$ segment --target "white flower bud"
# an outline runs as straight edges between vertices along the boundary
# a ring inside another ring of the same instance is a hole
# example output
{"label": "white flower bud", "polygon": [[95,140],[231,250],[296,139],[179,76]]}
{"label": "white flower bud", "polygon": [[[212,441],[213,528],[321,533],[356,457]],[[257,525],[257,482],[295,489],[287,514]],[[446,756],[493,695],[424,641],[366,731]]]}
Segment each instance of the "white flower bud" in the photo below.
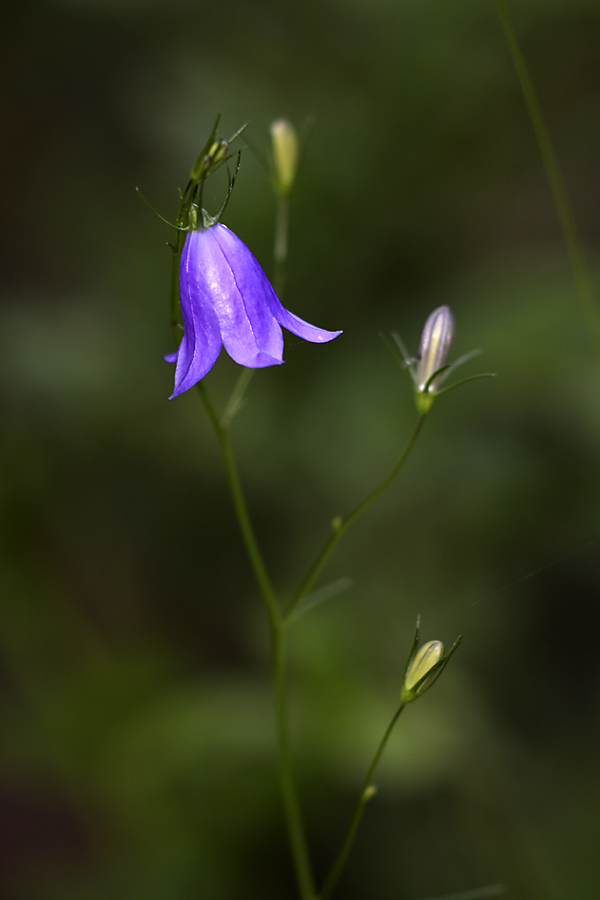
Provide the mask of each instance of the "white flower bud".
{"label": "white flower bud", "polygon": [[272,143],[273,169],[273,175],[276,191],[280,196],[285,197],[291,192],[295,178],[298,159],[298,139],[293,125],[287,119],[278,119],[271,124],[270,128]]}
{"label": "white flower bud", "polygon": [[426,643],[421,646],[411,661],[406,672],[402,692],[402,702],[409,702],[420,694],[427,684],[427,680],[423,681],[415,690],[415,686],[430,673],[437,668],[444,655],[444,647],[442,641],[434,640]]}
{"label": "white flower bud", "polygon": [[449,353],[454,331],[454,321],[450,308],[444,305],[434,310],[427,319],[422,333],[418,360],[415,373],[416,389],[421,392],[427,391],[432,393],[436,391],[437,378],[427,386],[428,382],[434,373],[444,366]]}

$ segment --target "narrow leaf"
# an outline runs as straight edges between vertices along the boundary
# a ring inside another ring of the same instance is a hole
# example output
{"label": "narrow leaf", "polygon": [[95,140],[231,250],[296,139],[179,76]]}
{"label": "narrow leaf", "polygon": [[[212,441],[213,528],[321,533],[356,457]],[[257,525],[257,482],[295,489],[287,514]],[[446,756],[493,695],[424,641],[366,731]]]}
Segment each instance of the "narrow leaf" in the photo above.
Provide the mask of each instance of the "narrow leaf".
{"label": "narrow leaf", "polygon": [[286,626],[295,622],[302,616],[328,600],[349,589],[352,585],[352,580],[348,577],[343,577],[308,594],[302,603],[294,611],[286,621]]}

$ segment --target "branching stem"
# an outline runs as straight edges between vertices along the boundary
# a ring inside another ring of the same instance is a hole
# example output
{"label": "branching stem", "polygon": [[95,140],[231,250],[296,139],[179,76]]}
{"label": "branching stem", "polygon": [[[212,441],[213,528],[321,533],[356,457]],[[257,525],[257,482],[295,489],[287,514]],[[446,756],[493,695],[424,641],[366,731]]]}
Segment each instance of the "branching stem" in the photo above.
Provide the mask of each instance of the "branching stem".
{"label": "branching stem", "polygon": [[401,704],[392,718],[375,753],[364,780],[345,838],[319,893],[318,900],[328,900],[333,892],[344,866],[346,860],[351,848],[367,802],[371,795],[372,779],[389,738],[405,704]]}
{"label": "branching stem", "polygon": [[309,593],[326,563],[343,535],[350,527],[371,505],[374,501],[380,497],[396,477],[406,461],[417,439],[427,414],[421,414],[418,418],[416,425],[403,450],[390,471],[375,489],[344,518],[335,520],[332,526],[332,532],[298,589],[284,615],[284,621],[289,620],[305,596]]}
{"label": "branching stem", "polygon": [[280,779],[284,810],[296,875],[302,900],[314,900],[314,883],[301,812],[294,781],[290,750],[285,652],[286,633],[278,602],[273,588],[254,532],[234,458],[228,428],[222,425],[216,410],[204,385],[200,381],[197,387],[219,442],[235,512],[246,549],[270,623],[275,713],[277,736]]}

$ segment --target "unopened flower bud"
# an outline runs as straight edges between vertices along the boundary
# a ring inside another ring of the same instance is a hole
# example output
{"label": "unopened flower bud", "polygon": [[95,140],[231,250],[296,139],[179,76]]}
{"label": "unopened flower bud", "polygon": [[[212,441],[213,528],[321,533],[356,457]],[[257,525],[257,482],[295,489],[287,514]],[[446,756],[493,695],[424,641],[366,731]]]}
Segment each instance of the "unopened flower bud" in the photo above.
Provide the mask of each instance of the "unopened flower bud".
{"label": "unopened flower bud", "polygon": [[224,159],[229,149],[229,142],[224,139],[218,139],[212,143],[206,152],[197,159],[192,168],[190,174],[191,180],[195,182],[202,180],[210,175],[212,170]]}
{"label": "unopened flower bud", "polygon": [[276,191],[279,196],[286,197],[291,191],[295,178],[298,159],[298,141],[296,132],[292,124],[287,119],[278,119],[271,124],[270,128],[272,144],[273,170],[273,178]]}
{"label": "unopened flower bud", "polygon": [[229,142],[224,139],[212,143],[208,154],[213,164],[221,161],[229,150]]}
{"label": "unopened flower bud", "polygon": [[485,377],[493,377],[493,373],[485,373],[465,378],[453,385],[442,387],[446,379],[460,366],[482,352],[478,348],[462,356],[450,365],[446,364],[454,333],[454,320],[450,308],[444,305],[437,308],[429,315],[423,328],[418,357],[410,356],[399,334],[395,331],[392,335],[402,356],[404,367],[408,371],[413,383],[415,403],[420,416],[427,415],[437,395],[448,391],[469,381]]}
{"label": "unopened flower bud", "polygon": [[454,331],[454,321],[450,308],[444,305],[434,310],[427,319],[422,333],[418,360],[415,375],[417,390],[423,392],[428,391],[434,393],[437,386],[438,378],[431,380],[433,375],[444,366],[449,353]]}
{"label": "unopened flower bud", "polygon": [[406,703],[416,698],[425,689],[429,682],[428,675],[433,675],[438,668],[444,654],[444,647],[442,642],[438,640],[433,640],[422,645],[416,653],[408,666],[405,676],[402,691],[402,701]]}

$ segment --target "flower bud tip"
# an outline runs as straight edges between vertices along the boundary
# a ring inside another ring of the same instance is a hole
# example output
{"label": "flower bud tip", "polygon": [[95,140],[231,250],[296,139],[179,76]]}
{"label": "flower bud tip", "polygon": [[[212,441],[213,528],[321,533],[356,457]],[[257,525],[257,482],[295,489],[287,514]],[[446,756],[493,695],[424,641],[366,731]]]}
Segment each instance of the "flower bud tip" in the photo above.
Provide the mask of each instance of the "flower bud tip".
{"label": "flower bud tip", "polygon": [[274,121],[270,127],[272,146],[273,172],[273,180],[277,194],[281,197],[289,196],[294,183],[298,159],[298,141],[295,129],[289,121],[282,118]]}

